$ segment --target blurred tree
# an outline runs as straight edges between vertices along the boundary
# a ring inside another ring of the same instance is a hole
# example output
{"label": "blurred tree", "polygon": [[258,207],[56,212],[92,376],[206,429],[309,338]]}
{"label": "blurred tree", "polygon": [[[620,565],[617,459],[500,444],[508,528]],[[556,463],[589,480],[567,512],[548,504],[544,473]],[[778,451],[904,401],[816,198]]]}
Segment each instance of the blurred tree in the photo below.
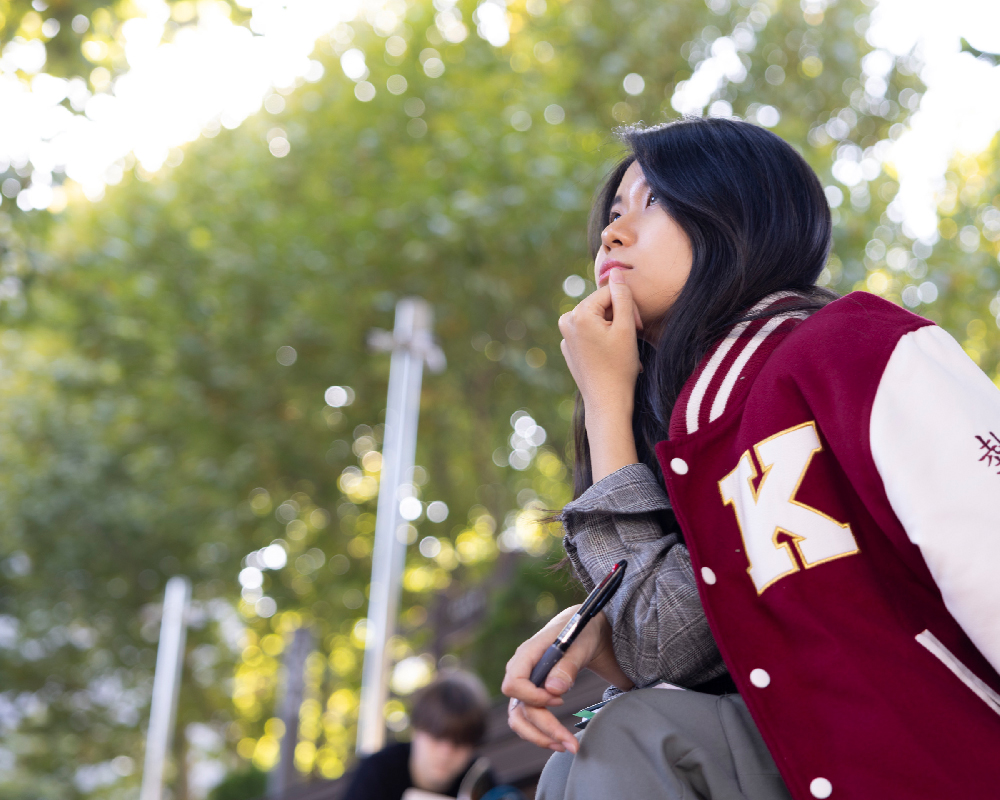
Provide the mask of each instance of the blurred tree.
{"label": "blurred tree", "polygon": [[961,38],[961,46],[962,52],[967,52],[991,65],[996,66],[1000,61],[1000,57],[995,53],[988,53],[980,50],[971,45],[966,39]]}
{"label": "blurred tree", "polygon": [[215,786],[209,794],[209,800],[246,800],[250,798],[262,797],[266,792],[266,774],[255,768],[251,767],[246,770],[234,773]]}
{"label": "blurred tree", "polygon": [[987,150],[978,154],[958,154],[945,177],[945,186],[939,194],[940,239],[932,253],[926,247],[915,257],[905,250],[901,256],[898,249],[906,247],[905,237],[897,233],[884,258],[872,265],[887,275],[901,296],[903,304],[931,317],[954,335],[977,364],[1000,386],[1000,167],[1000,137],[996,137]]}
{"label": "blurred tree", "polygon": [[296,759],[303,773],[341,775],[353,748],[388,359],[365,348],[369,329],[391,327],[395,300],[416,293],[431,301],[449,369],[424,381],[415,483],[425,510],[404,533],[415,544],[408,556],[390,722],[405,735],[405,696],[443,651],[480,667],[495,692],[506,653],[576,592],[539,566],[556,557],[559,531],[537,520],[569,499],[566,443],[572,383],[562,365],[555,317],[593,287],[583,231],[591,193],[620,151],[609,131],[618,124],[674,118],[679,110],[737,115],[768,126],[793,143],[819,172],[835,208],[835,249],[823,280],[840,291],[864,287],[941,319],[991,371],[996,369],[996,245],[999,213],[993,154],[958,161],[943,207],[941,246],[909,242],[888,207],[897,186],[880,161],[920,99],[915,58],[872,57],[864,38],[867,8],[861,1],[663,3],[639,0],[515,0],[505,12],[511,40],[504,44],[471,2],[405,5],[398,29],[383,37],[364,21],[342,25],[317,45],[327,75],[273,101],[238,130],[212,130],[183,152],[183,162],[156,175],[131,170],[98,206],[77,201],[55,218],[0,211],[0,364],[0,501],[7,512],[0,521],[0,789],[11,798],[125,797],[137,788],[162,586],[172,573],[192,576],[195,602],[178,726],[174,797],[190,797],[209,759],[272,767],[283,730],[273,708],[282,654],[293,630],[310,624],[321,647],[309,662]]}

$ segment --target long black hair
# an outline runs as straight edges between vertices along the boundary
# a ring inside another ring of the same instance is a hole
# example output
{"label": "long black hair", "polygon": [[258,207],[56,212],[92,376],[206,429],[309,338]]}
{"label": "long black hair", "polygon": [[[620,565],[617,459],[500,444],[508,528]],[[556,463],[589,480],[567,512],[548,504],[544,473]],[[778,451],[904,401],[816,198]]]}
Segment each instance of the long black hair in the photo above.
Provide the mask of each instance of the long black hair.
{"label": "long black hair", "polygon": [[[823,189],[814,171],[788,143],[764,128],[736,120],[716,118],[689,118],[649,128],[631,127],[618,131],[630,152],[609,174],[596,197],[589,220],[589,240],[592,258],[597,255],[617,190],[627,168],[636,160],[659,202],[690,239],[693,261],[686,284],[665,317],[657,343],[638,341],[642,368],[636,387],[633,427],[639,459],[660,476],[653,446],[668,436],[669,418],[684,384],[713,344],[734,324],[749,318],[747,311],[762,298],[781,289],[795,291],[802,299],[781,309],[815,311],[837,296],[815,284],[826,263],[831,243],[831,215]],[[576,497],[593,483],[582,401],[578,394],[574,420]]]}

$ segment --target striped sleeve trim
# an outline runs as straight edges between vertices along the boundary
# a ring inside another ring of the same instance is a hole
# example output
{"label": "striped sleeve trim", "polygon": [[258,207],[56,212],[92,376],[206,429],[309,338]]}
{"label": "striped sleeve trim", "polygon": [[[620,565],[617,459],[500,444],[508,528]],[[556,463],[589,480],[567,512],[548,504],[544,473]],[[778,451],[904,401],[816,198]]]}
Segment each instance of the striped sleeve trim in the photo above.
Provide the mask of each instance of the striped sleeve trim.
{"label": "striped sleeve trim", "polygon": [[[804,312],[793,312],[740,323],[713,347],[689,383],[690,389],[682,394],[672,416],[675,421],[684,421],[681,430],[672,430],[673,434],[692,434],[722,416],[731,400],[740,377],[756,368],[754,356],[765,357],[773,345],[800,320],[809,316]],[[758,314],[787,299],[797,297],[794,292],[779,292],[766,297],[749,310],[748,314]]]}

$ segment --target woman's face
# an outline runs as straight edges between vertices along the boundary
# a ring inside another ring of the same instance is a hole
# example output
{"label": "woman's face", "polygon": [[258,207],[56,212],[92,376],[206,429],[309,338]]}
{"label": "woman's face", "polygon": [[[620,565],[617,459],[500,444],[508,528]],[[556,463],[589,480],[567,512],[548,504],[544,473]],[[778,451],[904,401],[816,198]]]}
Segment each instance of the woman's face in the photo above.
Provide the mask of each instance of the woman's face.
{"label": "woman's face", "polygon": [[684,231],[667,213],[653,194],[638,163],[633,161],[623,176],[610,211],[608,223],[601,235],[601,246],[595,260],[595,276],[599,287],[609,282],[611,269],[619,267],[631,292],[642,322],[644,338],[654,341],[659,324],[678,296],[690,273],[692,262],[691,245]]}

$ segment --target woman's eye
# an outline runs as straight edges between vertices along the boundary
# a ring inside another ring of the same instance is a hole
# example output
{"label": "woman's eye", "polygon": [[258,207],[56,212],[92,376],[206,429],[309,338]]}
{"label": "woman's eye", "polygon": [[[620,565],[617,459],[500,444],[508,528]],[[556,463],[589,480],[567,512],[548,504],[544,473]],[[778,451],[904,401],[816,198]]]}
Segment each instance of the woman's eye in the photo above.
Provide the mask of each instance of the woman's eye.
{"label": "woman's eye", "polygon": [[647,206],[654,204],[658,202],[658,198],[652,191],[649,195],[647,202]]}
{"label": "woman's eye", "polygon": [[613,222],[622,215],[616,211],[612,211],[609,216],[609,224]]}

